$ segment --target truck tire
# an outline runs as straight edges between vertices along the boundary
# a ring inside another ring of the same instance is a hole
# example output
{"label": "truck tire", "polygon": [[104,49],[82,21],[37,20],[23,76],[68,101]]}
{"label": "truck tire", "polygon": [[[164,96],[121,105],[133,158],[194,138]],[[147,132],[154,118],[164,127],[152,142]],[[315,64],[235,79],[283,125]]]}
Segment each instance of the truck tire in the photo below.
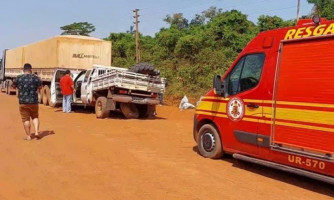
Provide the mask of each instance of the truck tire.
{"label": "truck tire", "polygon": [[211,124],[204,124],[200,129],[198,135],[199,133],[198,142],[198,149],[200,154],[204,157],[214,159],[218,159],[222,157],[223,155],[223,151],[222,144],[220,138],[220,136],[216,128]]}
{"label": "truck tire", "polygon": [[137,105],[139,112],[139,117],[142,118],[153,118],[155,116],[156,110],[156,106],[154,105]]}
{"label": "truck tire", "polygon": [[138,119],[139,117],[139,111],[136,105],[132,103],[121,103],[120,105],[121,111],[126,118],[129,119]]}
{"label": "truck tire", "polygon": [[38,102],[41,104],[43,104],[43,90],[45,89],[41,88],[42,89],[38,90]]}
{"label": "truck tire", "polygon": [[154,66],[148,63],[140,63],[138,64],[137,64],[130,68],[129,71],[132,72],[143,74],[147,75],[154,76],[160,75],[160,71],[154,68]]}
{"label": "truck tire", "polygon": [[111,111],[107,110],[107,98],[105,97],[98,97],[98,98],[95,104],[95,113],[97,118],[99,119],[103,119],[108,117],[110,112]]}
{"label": "truck tire", "polygon": [[9,82],[7,81],[5,81],[5,93],[8,94],[9,94]]}
{"label": "truck tire", "polygon": [[48,101],[48,93],[50,93],[50,91],[49,86],[45,85],[43,88],[42,92],[43,94],[43,99],[42,97],[43,101],[43,104],[47,106],[49,102]]}
{"label": "truck tire", "polygon": [[12,79],[11,81],[10,79],[7,84],[7,89],[8,87],[7,92],[8,95],[12,95],[12,91],[11,90],[13,83]]}

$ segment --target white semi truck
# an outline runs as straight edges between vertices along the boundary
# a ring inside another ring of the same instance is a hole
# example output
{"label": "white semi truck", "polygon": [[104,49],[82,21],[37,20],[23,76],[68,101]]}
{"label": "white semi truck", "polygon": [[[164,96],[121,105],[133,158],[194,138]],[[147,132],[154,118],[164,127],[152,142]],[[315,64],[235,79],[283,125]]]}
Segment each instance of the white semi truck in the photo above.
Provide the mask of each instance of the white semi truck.
{"label": "white semi truck", "polygon": [[12,86],[14,79],[23,72],[22,68],[25,63],[30,63],[33,67],[33,71],[42,81],[43,87],[39,92],[39,102],[53,107],[62,103],[62,96],[60,90],[59,82],[67,69],[71,71],[75,86],[75,92],[73,95],[73,104],[88,106],[95,106],[95,109],[97,118],[104,118],[108,116],[109,111],[120,109],[126,118],[152,117],[155,113],[155,105],[159,103],[157,96],[165,91],[165,79],[159,77],[159,71],[155,70],[152,66],[146,63],[139,64],[131,68],[130,70],[116,67],[111,67],[111,57],[112,55],[111,42],[84,36],[57,36],[52,38],[32,44],[4,51],[0,69],[0,90],[8,94],[13,94],[17,92]]}

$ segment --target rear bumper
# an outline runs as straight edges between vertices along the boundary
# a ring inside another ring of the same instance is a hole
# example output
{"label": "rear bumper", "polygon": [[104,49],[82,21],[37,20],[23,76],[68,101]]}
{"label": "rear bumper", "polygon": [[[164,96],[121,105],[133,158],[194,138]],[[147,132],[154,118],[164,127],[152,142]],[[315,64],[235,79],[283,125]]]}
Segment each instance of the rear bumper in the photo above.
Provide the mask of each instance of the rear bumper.
{"label": "rear bumper", "polygon": [[115,102],[127,103],[142,104],[155,105],[159,104],[159,100],[154,98],[137,97],[125,95],[113,95],[112,98]]}

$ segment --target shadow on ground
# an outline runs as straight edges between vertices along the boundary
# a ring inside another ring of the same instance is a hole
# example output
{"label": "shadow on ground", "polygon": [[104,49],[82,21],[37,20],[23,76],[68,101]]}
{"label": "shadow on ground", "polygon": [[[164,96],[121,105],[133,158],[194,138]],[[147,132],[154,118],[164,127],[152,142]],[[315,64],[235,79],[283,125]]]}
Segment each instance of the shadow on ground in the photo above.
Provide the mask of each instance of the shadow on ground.
{"label": "shadow on ground", "polygon": [[45,137],[50,136],[48,135],[53,135],[56,133],[53,131],[42,131],[38,136],[34,135],[31,136],[31,139],[35,139],[40,140],[44,138]]}
{"label": "shadow on ground", "polygon": [[[72,111],[73,113],[77,113],[91,115],[95,115],[95,108],[93,107],[86,107],[86,108],[82,106],[72,106]],[[124,117],[124,116],[120,111],[116,110],[117,111],[111,111],[108,118],[106,119],[112,119],[125,120],[129,120]],[[146,118],[140,118],[136,120],[166,120],[166,118],[161,118],[163,117],[154,116],[156,117]],[[62,108],[61,107],[57,107],[59,108],[56,108],[55,112],[62,112]]]}
{"label": "shadow on ground", "polygon": [[[297,175],[263,166],[235,159],[230,155],[224,155],[223,159],[217,160],[217,162],[221,161],[228,162],[234,167],[254,173],[279,181],[299,187],[305,189],[331,197],[334,197],[333,185],[302,176]],[[200,157],[199,151],[197,146],[193,146],[193,151],[197,153]]]}

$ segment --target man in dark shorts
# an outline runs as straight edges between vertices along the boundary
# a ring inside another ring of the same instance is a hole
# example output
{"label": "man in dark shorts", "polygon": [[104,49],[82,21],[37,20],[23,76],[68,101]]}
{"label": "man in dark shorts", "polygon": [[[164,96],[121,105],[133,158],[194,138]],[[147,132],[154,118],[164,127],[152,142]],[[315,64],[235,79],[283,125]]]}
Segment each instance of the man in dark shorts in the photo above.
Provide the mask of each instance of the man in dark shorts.
{"label": "man in dark shorts", "polygon": [[14,87],[18,87],[19,109],[20,113],[26,134],[26,140],[31,140],[30,128],[31,128],[30,118],[31,118],[35,129],[35,135],[37,139],[39,136],[39,121],[38,116],[39,118],[38,95],[38,90],[42,88],[42,84],[39,78],[34,74],[32,74],[32,67],[30,64],[26,63],[23,68],[24,74],[18,76],[14,82]]}

